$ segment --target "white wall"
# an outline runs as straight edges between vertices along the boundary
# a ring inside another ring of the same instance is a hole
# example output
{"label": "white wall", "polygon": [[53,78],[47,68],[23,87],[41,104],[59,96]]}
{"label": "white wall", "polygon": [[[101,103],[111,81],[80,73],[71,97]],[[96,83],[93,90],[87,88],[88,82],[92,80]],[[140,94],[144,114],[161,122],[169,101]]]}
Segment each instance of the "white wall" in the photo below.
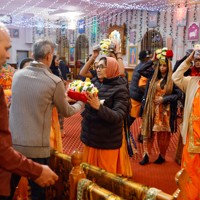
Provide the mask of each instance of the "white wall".
{"label": "white wall", "polygon": [[25,39],[26,37],[25,32],[25,28],[21,28],[10,26],[8,26],[8,28],[12,28],[19,29],[19,38],[11,38],[12,40],[12,48],[10,50],[10,54],[11,56],[9,60],[8,59],[8,63],[16,64],[17,62],[17,50],[27,51],[31,51],[32,45],[32,44],[28,43],[30,44],[25,43]]}

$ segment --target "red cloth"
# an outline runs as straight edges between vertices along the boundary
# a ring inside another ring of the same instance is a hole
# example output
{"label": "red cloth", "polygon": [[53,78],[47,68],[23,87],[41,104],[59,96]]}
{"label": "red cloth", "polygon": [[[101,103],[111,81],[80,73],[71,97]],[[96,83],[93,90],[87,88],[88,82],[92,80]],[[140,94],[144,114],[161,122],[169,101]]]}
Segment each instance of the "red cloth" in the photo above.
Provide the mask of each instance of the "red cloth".
{"label": "red cloth", "polygon": [[10,194],[10,180],[11,174],[12,172],[18,174],[22,176],[30,177],[31,179],[35,179],[40,176],[42,172],[42,168],[39,164],[35,163],[16,151],[12,148],[12,143],[11,136],[10,132],[8,128],[8,112],[2,87],[0,87],[0,196],[9,196]]}
{"label": "red cloth", "polygon": [[200,69],[195,67],[194,65],[191,69],[191,76],[200,76]]}

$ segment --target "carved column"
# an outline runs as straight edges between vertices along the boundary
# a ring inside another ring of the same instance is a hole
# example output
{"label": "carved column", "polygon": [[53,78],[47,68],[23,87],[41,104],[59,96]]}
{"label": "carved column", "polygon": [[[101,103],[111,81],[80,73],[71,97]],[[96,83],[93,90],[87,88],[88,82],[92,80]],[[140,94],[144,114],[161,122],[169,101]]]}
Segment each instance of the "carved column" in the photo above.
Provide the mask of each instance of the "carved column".
{"label": "carved column", "polygon": [[77,194],[77,184],[80,179],[85,178],[86,178],[86,176],[81,166],[80,165],[82,161],[82,153],[77,150],[76,150],[72,153],[71,158],[71,163],[73,167],[69,175],[70,192],[70,200],[76,200]]}

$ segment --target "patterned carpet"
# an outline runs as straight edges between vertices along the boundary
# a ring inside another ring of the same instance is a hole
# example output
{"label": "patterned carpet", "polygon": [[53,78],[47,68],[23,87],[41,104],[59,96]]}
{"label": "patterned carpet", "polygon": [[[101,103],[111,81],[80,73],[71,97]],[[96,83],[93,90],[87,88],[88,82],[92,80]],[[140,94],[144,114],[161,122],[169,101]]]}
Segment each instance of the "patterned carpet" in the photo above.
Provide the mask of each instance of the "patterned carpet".
{"label": "patterned carpet", "polygon": [[[136,141],[137,145],[138,156],[136,157],[130,158],[131,160],[133,172],[133,181],[141,183],[153,187],[160,189],[165,192],[171,194],[176,190],[176,186],[174,178],[176,173],[180,170],[180,166],[174,161],[176,153],[177,145],[180,132],[178,131],[177,133],[172,135],[170,144],[167,153],[166,157],[166,161],[163,165],[158,165],[151,163],[157,158],[158,154],[158,149],[157,144],[155,141],[150,156],[150,164],[142,166],[137,163],[141,160],[143,153],[143,149],[142,145]],[[82,150],[82,144],[80,140],[80,133],[81,127],[80,125],[82,118],[79,112],[77,114],[69,118],[65,118],[64,122],[64,126],[65,134],[63,138],[63,143],[64,153],[70,155],[75,149]],[[134,123],[131,127],[131,131],[135,139],[135,141],[140,130],[140,125],[141,121],[136,119]],[[179,118],[178,124],[180,124],[180,120]]]}

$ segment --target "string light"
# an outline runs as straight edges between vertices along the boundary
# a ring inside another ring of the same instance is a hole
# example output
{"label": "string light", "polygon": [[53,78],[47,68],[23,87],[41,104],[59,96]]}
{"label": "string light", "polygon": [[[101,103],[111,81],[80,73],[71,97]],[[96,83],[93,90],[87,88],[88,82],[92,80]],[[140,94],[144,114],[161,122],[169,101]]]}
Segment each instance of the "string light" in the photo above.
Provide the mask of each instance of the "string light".
{"label": "string light", "polygon": [[8,7],[14,0],[10,0],[12,1],[9,1],[4,5],[0,8],[0,12],[1,11]]}
{"label": "string light", "polygon": [[[177,3],[181,4],[184,3],[186,8],[189,4],[188,10],[189,12],[194,10],[196,14],[199,9],[200,9],[197,5],[196,0],[193,0],[194,4],[191,4],[191,2],[187,2],[184,0],[171,1],[167,4],[163,3],[163,1],[159,0],[153,0],[150,2],[145,3],[147,4],[138,4],[134,3],[130,5],[128,0],[124,3],[120,4],[114,3],[115,4],[107,3],[103,3],[99,1],[90,1],[82,0],[75,6],[79,5],[80,6],[85,5],[84,9],[82,10],[85,10],[91,6],[93,6],[97,9],[90,13],[97,16],[97,21],[99,25],[102,20],[103,20],[103,16],[104,18],[107,12],[108,14],[112,8],[113,13],[118,13],[113,16],[107,14],[108,17],[112,24],[114,18],[112,17],[117,17],[121,19],[120,15],[127,11],[136,9],[145,11],[152,10],[158,10],[168,12],[175,12],[177,7]],[[11,24],[20,27],[30,27],[35,26],[35,23],[31,23],[36,20],[38,15],[42,15],[47,20],[49,19],[47,15],[46,15],[53,6],[54,4],[55,6],[58,1],[58,0],[51,2],[50,6],[47,7],[43,9],[38,12],[34,12],[35,15],[28,19],[26,19],[22,21],[22,17],[18,16],[21,14],[26,13],[33,10],[37,10],[40,8],[36,7],[44,1],[45,0],[41,0],[32,6],[26,9],[22,9],[24,8],[30,4],[33,0],[27,0],[25,3],[20,6],[19,6],[14,10],[7,15],[11,15],[17,19]],[[55,21],[51,20],[47,22],[49,23],[45,23],[45,27],[50,28],[58,28],[58,25],[55,24]],[[86,21],[90,23],[85,23],[86,28],[87,27],[92,27],[91,23],[93,16],[88,16],[89,21]],[[14,0],[9,0],[5,5],[0,8],[0,10],[3,10],[11,4]],[[56,7],[57,8],[52,10],[57,11],[61,9],[71,1],[69,0],[70,1],[66,2],[60,6]],[[96,12],[101,8],[104,8],[104,10],[100,12]],[[120,9],[123,11],[118,12],[118,9]],[[108,22],[108,19],[106,19],[105,22]],[[119,22],[116,19],[115,22]],[[83,18],[81,17],[76,20]],[[122,22],[119,23],[122,24]]]}

